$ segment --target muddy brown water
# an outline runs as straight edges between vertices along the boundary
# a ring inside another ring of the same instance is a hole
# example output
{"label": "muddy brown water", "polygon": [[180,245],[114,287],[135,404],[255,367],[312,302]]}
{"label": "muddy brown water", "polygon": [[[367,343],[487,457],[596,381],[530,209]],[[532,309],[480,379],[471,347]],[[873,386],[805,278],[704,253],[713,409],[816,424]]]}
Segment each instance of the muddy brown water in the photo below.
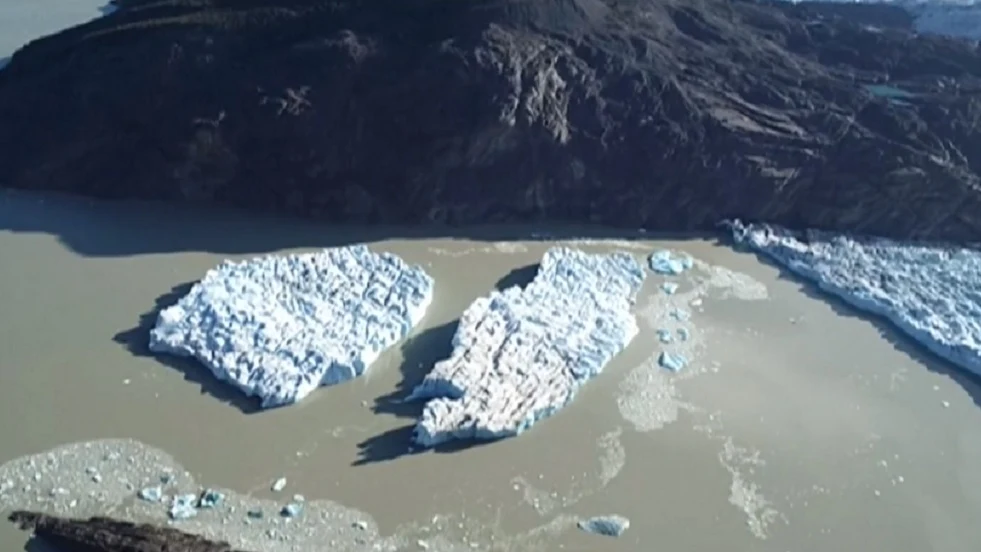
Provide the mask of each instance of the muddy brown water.
{"label": "muddy brown water", "polygon": [[[0,510],[27,506],[70,515],[105,513],[163,522],[164,508],[134,499],[133,494],[168,466],[190,487],[215,486],[228,491],[229,507],[184,523],[186,528],[263,550],[424,550],[676,550],[803,551],[850,550],[973,551],[981,540],[981,392],[977,384],[898,337],[895,332],[813,292],[755,257],[703,239],[655,239],[580,228],[487,227],[454,238],[437,229],[353,228],[148,204],[110,204],[61,197],[2,192],[0,201],[0,420],[0,483],[14,483],[0,497]],[[146,355],[146,332],[158,306],[174,302],[201,274],[222,260],[361,242],[425,266],[437,281],[436,301],[410,339],[386,352],[363,378],[314,393],[297,406],[262,412],[213,380],[201,366]],[[597,252],[623,250],[642,258],[656,247],[683,250],[700,261],[672,295],[659,288],[666,278],[651,273],[636,308],[642,332],[625,351],[562,412],[515,439],[446,451],[408,454],[406,447],[417,407],[396,402],[435,360],[448,353],[455,320],[472,300],[497,286],[525,282],[542,253],[557,242]],[[631,527],[618,539],[585,534],[574,526],[580,518],[609,514],[628,516]],[[283,522],[274,510],[297,492],[311,505],[301,521]],[[677,375],[655,366],[663,348],[682,351],[692,362]],[[0,524],[0,550],[22,549],[27,535]],[[661,344],[656,329],[690,330],[690,341]],[[288,488],[277,494],[268,488],[275,478],[287,477]],[[247,523],[246,509],[268,511],[263,520]],[[692,312],[688,322],[672,318],[675,308]],[[560,240],[529,239],[549,233]]]}

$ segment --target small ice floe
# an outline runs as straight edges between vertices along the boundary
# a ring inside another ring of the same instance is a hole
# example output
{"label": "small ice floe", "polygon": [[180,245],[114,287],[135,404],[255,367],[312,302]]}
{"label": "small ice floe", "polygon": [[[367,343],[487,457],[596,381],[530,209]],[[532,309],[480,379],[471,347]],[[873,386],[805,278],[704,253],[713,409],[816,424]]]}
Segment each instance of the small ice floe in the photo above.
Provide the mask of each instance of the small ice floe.
{"label": "small ice floe", "polygon": [[185,520],[196,516],[198,512],[196,505],[198,498],[196,494],[184,494],[174,496],[168,513],[172,520]]}
{"label": "small ice floe", "polygon": [[617,515],[611,515],[609,516],[600,516],[594,517],[578,522],[578,527],[582,530],[589,533],[606,536],[619,537],[629,528],[630,522],[628,518]]}
{"label": "small ice floe", "polygon": [[283,507],[280,513],[282,517],[292,518],[296,517],[302,513],[303,509],[303,502],[291,502]]}
{"label": "small ice floe", "polygon": [[686,366],[688,362],[687,358],[683,355],[679,353],[674,353],[666,351],[662,351],[658,359],[659,365],[673,372],[678,372]]}
{"label": "small ice floe", "polygon": [[671,275],[677,275],[693,267],[694,261],[690,256],[684,255],[674,255],[671,251],[665,250],[660,250],[653,252],[649,258],[649,265],[652,271],[660,274]]}
{"label": "small ice floe", "polygon": [[198,500],[198,508],[203,509],[208,509],[215,508],[223,502],[225,497],[224,494],[212,489],[207,489],[202,492]]}
{"label": "small ice floe", "polygon": [[143,500],[149,502],[160,502],[163,497],[163,490],[161,486],[154,486],[141,489],[138,493],[138,497]]}

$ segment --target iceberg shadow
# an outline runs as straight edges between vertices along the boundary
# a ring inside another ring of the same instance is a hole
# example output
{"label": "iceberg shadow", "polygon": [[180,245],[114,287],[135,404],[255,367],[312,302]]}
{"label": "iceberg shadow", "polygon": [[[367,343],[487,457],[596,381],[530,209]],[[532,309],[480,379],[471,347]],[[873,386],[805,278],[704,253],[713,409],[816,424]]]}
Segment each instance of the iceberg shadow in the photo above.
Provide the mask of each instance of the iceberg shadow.
{"label": "iceberg shadow", "polygon": [[[368,438],[358,444],[358,458],[352,465],[359,466],[393,460],[406,455],[415,453],[412,436],[416,420],[421,414],[426,401],[409,401],[405,400],[439,360],[449,357],[452,351],[452,341],[460,321],[454,320],[434,327],[426,329],[411,337],[400,346],[403,360],[400,366],[401,379],[392,392],[376,398],[372,409],[375,414],[385,414],[399,418],[413,419],[412,423],[383,432]],[[455,441],[430,449],[421,449],[417,451],[430,450],[439,453],[452,453],[491,442],[474,440],[470,441]]]}
{"label": "iceberg shadow", "polygon": [[[362,466],[395,460],[408,455],[432,452],[439,454],[447,454],[456,453],[490,444],[496,440],[481,440],[477,439],[453,440],[428,448],[414,447],[413,442],[413,432],[416,424],[408,424],[378,434],[368,438],[358,444],[358,459],[353,462],[351,466]],[[420,402],[418,406],[420,411],[424,403]]]}
{"label": "iceberg shadow", "polygon": [[249,397],[218,379],[205,367],[193,358],[183,358],[170,355],[156,354],[149,351],[149,339],[150,331],[154,326],[160,311],[176,303],[179,299],[187,294],[196,282],[187,282],[174,287],[168,292],[158,297],[153,308],[140,316],[137,326],[119,332],[113,336],[113,341],[121,345],[135,357],[152,358],[161,364],[179,372],[185,380],[198,385],[202,393],[235,407],[245,414],[253,414],[262,411],[258,398]]}
{"label": "iceberg shadow", "polygon": [[777,269],[781,280],[794,282],[802,293],[809,298],[828,304],[838,316],[862,320],[871,324],[882,338],[897,350],[905,354],[930,371],[950,378],[967,392],[976,406],[981,407],[981,378],[929,350],[925,345],[910,337],[885,316],[863,310],[849,304],[838,296],[820,289],[817,283],[799,276],[761,252],[756,251],[723,238],[719,242],[731,246],[736,250],[752,253],[760,263]]}
{"label": "iceberg shadow", "polygon": [[532,282],[537,274],[541,263],[532,263],[512,270],[496,282],[495,287],[496,291],[502,291],[508,288],[516,286],[523,288]]}
{"label": "iceberg shadow", "polygon": [[517,241],[536,242],[556,239],[605,238],[623,240],[671,239],[676,240],[701,239],[715,234],[688,232],[659,234],[596,226],[567,226],[561,222],[536,224],[460,225],[456,226],[429,224],[403,225],[333,223],[329,221],[251,212],[228,207],[146,201],[96,200],[55,193],[38,193],[0,188],[0,232],[51,235],[70,251],[83,256],[96,258],[192,252],[200,252],[224,255],[261,255],[294,248],[321,248],[373,243],[386,240],[462,239],[483,242]]}
{"label": "iceberg shadow", "polygon": [[25,544],[23,548],[23,552],[60,552],[61,549],[55,547],[36,536],[31,536]]}

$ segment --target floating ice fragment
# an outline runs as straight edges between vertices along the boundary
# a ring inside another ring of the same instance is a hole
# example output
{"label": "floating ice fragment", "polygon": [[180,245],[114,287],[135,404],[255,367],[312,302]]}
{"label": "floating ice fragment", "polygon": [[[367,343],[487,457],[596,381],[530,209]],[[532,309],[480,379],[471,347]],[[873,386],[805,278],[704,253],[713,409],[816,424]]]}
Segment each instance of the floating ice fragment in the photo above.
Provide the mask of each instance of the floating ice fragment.
{"label": "floating ice fragment", "polygon": [[667,329],[658,329],[656,333],[657,333],[660,342],[667,344],[672,342],[673,340],[672,332]]}
{"label": "floating ice fragment", "polygon": [[216,507],[222,503],[225,497],[224,494],[212,489],[206,489],[201,495],[198,501],[198,508],[204,509],[208,509]]}
{"label": "floating ice fragment", "polygon": [[689,269],[693,266],[693,259],[689,256],[685,255],[677,256],[673,255],[671,251],[665,250],[660,250],[651,254],[649,258],[649,264],[651,269],[656,273],[670,275],[677,275]]}
{"label": "floating ice fragment", "polygon": [[274,492],[278,492],[282,491],[285,487],[287,483],[287,479],[285,477],[281,477],[273,482],[270,489]]}
{"label": "floating ice fragment", "polygon": [[163,492],[162,487],[158,486],[148,487],[140,490],[138,494],[139,498],[145,501],[152,502],[158,502],[162,500],[163,496]]}
{"label": "floating ice fragment", "polygon": [[686,311],[682,309],[676,308],[671,311],[670,316],[678,321],[686,321],[690,318],[690,314]]}
{"label": "floating ice fragment", "polygon": [[354,527],[362,531],[367,529],[367,524],[363,521],[357,521],[353,523],[353,527]]}
{"label": "floating ice fragment", "polygon": [[579,388],[602,371],[606,364],[632,340],[639,330],[631,309],[646,272],[631,254],[593,255],[561,247],[549,250],[542,259],[537,276],[524,288],[512,287],[474,301],[461,316],[450,357],[438,362],[408,399],[429,399],[413,434],[416,444],[427,447],[452,439],[493,439],[517,435],[569,403]]}
{"label": "floating ice fragment", "polygon": [[242,262],[227,261],[209,271],[177,304],[161,311],[149,337],[151,351],[196,358],[216,376],[250,396],[260,397],[263,408],[296,403],[319,386],[336,384],[360,376],[381,352],[405,337],[422,318],[432,299],[433,279],[419,267],[410,266],[394,254],[373,252],[361,245],[286,256],[269,256]]}
{"label": "floating ice fragment", "polygon": [[296,502],[300,503],[305,502],[305,498],[303,495],[299,494],[294,494],[293,497],[293,501]]}
{"label": "floating ice fragment", "polygon": [[728,223],[735,240],[769,257],[799,276],[816,283],[818,287],[859,309],[887,318],[902,331],[936,354],[977,375],[981,375],[981,251],[967,248],[922,245],[883,239],[861,239],[819,231],[808,231],[806,241],[786,229],[767,225],[744,224],[736,221]]}
{"label": "floating ice fragment", "polygon": [[664,282],[661,287],[665,293],[670,295],[675,293],[679,288],[679,284],[672,282]]}
{"label": "floating ice fragment", "polygon": [[659,365],[674,372],[677,372],[684,368],[687,364],[687,358],[683,355],[679,353],[674,353],[666,351],[662,351],[658,359]]}
{"label": "floating ice fragment", "polygon": [[262,519],[263,517],[263,513],[261,510],[257,509],[252,509],[247,512],[247,517],[251,519]]}
{"label": "floating ice fragment", "polygon": [[582,530],[594,534],[606,536],[619,537],[629,528],[630,522],[628,518],[617,515],[611,515],[609,516],[600,516],[591,518],[578,522],[578,527]]}
{"label": "floating ice fragment", "polygon": [[168,513],[172,520],[184,520],[189,519],[197,515],[197,509],[195,505],[198,497],[194,494],[184,494],[182,495],[175,495],[172,500],[171,506]]}
{"label": "floating ice fragment", "polygon": [[687,341],[690,337],[690,331],[686,328],[679,328],[678,331],[678,335],[680,340],[683,341]]}
{"label": "floating ice fragment", "polygon": [[302,512],[303,508],[303,504],[298,502],[291,502],[283,507],[280,513],[283,517],[292,518],[298,516]]}

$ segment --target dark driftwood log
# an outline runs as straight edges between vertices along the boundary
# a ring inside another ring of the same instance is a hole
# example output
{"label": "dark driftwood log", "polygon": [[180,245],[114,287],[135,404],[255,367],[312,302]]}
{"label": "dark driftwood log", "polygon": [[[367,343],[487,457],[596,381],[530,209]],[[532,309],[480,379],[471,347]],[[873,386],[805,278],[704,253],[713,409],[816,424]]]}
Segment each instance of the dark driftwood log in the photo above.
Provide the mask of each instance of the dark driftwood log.
{"label": "dark driftwood log", "polygon": [[9,516],[10,521],[19,525],[21,529],[33,531],[37,537],[67,552],[235,552],[228,543],[212,541],[174,529],[147,524],[137,524],[101,517],[94,517],[87,520],[65,518],[26,511],[16,511]]}
{"label": "dark driftwood log", "polygon": [[97,197],[162,199],[238,206],[344,222],[473,223],[532,221],[590,222],[662,231],[710,230],[722,217],[905,238],[971,241],[981,236],[981,55],[977,42],[914,34],[911,15],[897,6],[726,0],[120,0],[114,14],[28,44],[0,74],[0,169],[5,187],[65,191]]}

